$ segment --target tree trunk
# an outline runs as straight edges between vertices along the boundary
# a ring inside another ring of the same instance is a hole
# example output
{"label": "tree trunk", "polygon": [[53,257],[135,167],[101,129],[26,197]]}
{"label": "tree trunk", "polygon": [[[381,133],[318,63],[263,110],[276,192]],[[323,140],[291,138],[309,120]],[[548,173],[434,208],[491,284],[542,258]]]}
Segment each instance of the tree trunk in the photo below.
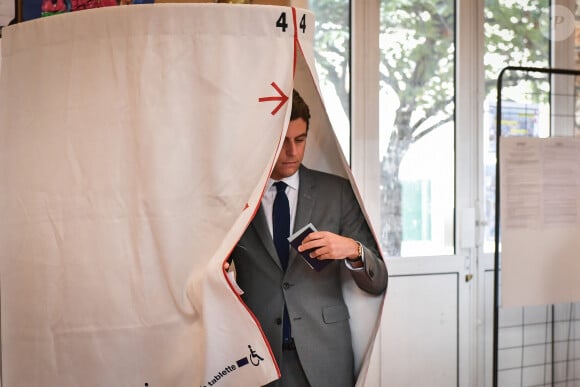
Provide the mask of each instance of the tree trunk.
{"label": "tree trunk", "polygon": [[386,153],[382,160],[381,177],[381,237],[382,249],[386,252],[388,256],[400,256],[401,252],[402,234],[402,186],[399,177],[399,172],[401,163],[405,150],[400,148],[405,142],[400,140],[393,134]]}
{"label": "tree trunk", "polygon": [[402,186],[398,177],[399,165],[387,162],[388,157],[384,157],[382,161],[383,165],[381,183],[382,183],[381,192],[381,238],[382,250],[389,256],[400,256],[401,252],[402,234]]}

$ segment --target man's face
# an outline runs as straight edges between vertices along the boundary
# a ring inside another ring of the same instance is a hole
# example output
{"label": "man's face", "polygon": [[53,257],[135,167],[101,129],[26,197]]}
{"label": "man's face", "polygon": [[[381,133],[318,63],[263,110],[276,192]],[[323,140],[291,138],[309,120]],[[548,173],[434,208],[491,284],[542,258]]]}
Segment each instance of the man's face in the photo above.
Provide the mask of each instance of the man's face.
{"label": "man's face", "polygon": [[301,118],[300,118],[290,121],[282,149],[272,172],[271,177],[272,179],[277,180],[293,175],[298,169],[303,159],[305,149],[307,133],[307,123]]}

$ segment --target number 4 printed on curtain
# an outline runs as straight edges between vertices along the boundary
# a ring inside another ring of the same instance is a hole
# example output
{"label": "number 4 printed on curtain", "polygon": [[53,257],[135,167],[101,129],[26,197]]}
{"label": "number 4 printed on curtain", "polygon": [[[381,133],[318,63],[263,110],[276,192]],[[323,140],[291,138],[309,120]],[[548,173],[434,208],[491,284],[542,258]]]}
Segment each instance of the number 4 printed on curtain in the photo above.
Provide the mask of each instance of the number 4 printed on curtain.
{"label": "number 4 printed on curtain", "polygon": [[[282,12],[278,18],[276,22],[276,26],[277,28],[281,28],[283,32],[285,32],[289,25],[288,26],[287,20],[287,16],[286,12]],[[299,27],[303,34],[304,33],[306,32],[306,16],[307,15],[303,14],[300,20]],[[295,12],[295,9],[293,9],[293,12]]]}

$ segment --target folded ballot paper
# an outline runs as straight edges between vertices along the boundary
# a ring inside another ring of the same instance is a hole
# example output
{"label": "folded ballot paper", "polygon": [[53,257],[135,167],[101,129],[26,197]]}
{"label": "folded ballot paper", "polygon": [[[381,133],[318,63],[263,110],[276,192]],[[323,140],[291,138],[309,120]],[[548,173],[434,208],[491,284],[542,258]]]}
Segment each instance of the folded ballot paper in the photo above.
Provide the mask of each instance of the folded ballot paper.
{"label": "folded ballot paper", "polygon": [[311,258],[310,253],[315,249],[311,249],[300,252],[298,250],[298,246],[300,246],[305,238],[311,233],[317,231],[317,230],[312,223],[308,223],[308,224],[297,231],[287,238],[290,244],[304,259],[309,266],[316,271],[320,271],[329,264],[332,260],[320,260],[315,258]]}

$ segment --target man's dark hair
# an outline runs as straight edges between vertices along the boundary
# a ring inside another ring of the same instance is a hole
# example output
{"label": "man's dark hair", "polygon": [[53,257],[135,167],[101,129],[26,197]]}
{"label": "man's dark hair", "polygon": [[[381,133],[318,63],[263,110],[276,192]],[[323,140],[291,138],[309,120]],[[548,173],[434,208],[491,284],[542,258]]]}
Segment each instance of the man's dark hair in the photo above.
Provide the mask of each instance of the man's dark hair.
{"label": "man's dark hair", "polygon": [[310,114],[309,108],[298,92],[294,88],[293,93],[293,99],[291,115],[290,120],[292,121],[296,119],[301,118],[306,122],[307,130],[309,126]]}

